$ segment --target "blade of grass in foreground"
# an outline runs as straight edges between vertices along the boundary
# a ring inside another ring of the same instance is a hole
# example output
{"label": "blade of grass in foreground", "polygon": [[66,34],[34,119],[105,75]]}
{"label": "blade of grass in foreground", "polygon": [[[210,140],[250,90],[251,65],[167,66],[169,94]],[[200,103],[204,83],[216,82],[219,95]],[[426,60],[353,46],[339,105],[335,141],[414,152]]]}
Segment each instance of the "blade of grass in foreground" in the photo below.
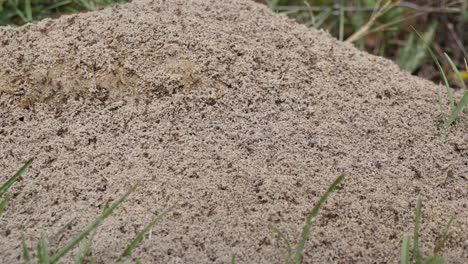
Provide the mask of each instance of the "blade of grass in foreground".
{"label": "blade of grass in foreground", "polygon": [[285,263],[290,263],[292,254],[292,248],[290,244],[289,240],[284,233],[280,231],[277,227],[271,225],[270,228],[270,229],[278,235],[284,241],[285,241],[287,248],[288,254],[287,258],[287,262]]}
{"label": "blade of grass in foreground", "polygon": [[413,243],[414,259],[416,264],[420,264],[421,262],[421,257],[419,247],[419,230],[420,220],[422,209],[422,204],[421,199],[419,199],[417,205],[416,217],[415,221],[414,232]]}
{"label": "blade of grass in foreground", "polygon": [[449,84],[447,78],[439,61],[429,45],[425,40],[421,34],[413,27],[411,25],[411,27],[415,32],[421,40],[433,59],[443,79],[445,85],[447,89],[449,99],[450,107],[450,111],[453,112],[455,108],[454,98]]}
{"label": "blade of grass in foreground", "polygon": [[401,252],[401,264],[408,264],[410,263],[409,254],[409,250],[410,250],[409,246],[410,240],[410,236],[408,235],[404,235],[402,243]]}
{"label": "blade of grass in foreground", "polygon": [[136,189],[136,185],[131,188],[121,197],[102,213],[95,221],[90,224],[83,230],[73,239],[67,243],[64,247],[51,257],[51,263],[55,263],[62,257],[67,253],[83,239],[88,236],[90,232],[99,226],[118,206]]}
{"label": "blade of grass in foreground", "polygon": [[311,227],[312,222],[315,216],[318,214],[319,210],[330,194],[344,179],[344,175],[343,174],[338,177],[326,191],[322,196],[318,202],[311,211],[307,217],[306,221],[301,234],[299,242],[297,246],[294,258],[293,263],[297,264],[301,263],[304,247],[309,235]]}
{"label": "blade of grass in foreground", "polygon": [[31,261],[31,259],[28,247],[27,247],[24,236],[23,234],[22,239],[22,253],[23,259],[25,264],[29,264]]}
{"label": "blade of grass in foreground", "polygon": [[435,257],[430,257],[424,260],[424,264],[444,264],[445,262],[445,261],[442,257],[434,256]]}
{"label": "blade of grass in foreground", "polygon": [[444,53],[445,56],[451,66],[452,69],[456,75],[459,80],[461,85],[464,91],[465,89],[466,91],[466,86],[463,78],[460,72],[455,64],[447,53]]}
{"label": "blade of grass in foreground", "polygon": [[444,244],[446,240],[448,235],[448,231],[452,224],[455,218],[456,217],[452,216],[446,226],[441,237],[438,241],[433,251],[434,256],[436,256],[440,251],[443,247]]}
{"label": "blade of grass in foreground", "polygon": [[155,225],[159,222],[170,212],[174,209],[174,205],[161,213],[152,221],[144,227],[142,231],[140,231],[127,247],[122,255],[119,259],[120,260],[121,258],[130,256],[133,250],[140,242],[143,238],[146,233]]}
{"label": "blade of grass in foreground", "polygon": [[18,179],[31,164],[32,163],[32,159],[28,161],[15,173],[15,174],[0,187],[0,197],[1,199],[3,195],[4,197],[0,201],[0,216],[4,211],[6,206],[9,201],[10,197],[8,194],[4,195],[5,193]]}
{"label": "blade of grass in foreground", "polygon": [[11,186],[24,172],[31,164],[33,160],[34,159],[30,159],[16,172],[14,176],[13,176],[6,182],[0,187],[0,198]]}
{"label": "blade of grass in foreground", "polygon": [[8,203],[9,199],[10,199],[10,195],[8,194],[6,194],[4,198],[3,199],[2,201],[1,199],[0,206],[0,216],[3,213],[7,203]]}
{"label": "blade of grass in foreground", "polygon": [[86,257],[89,253],[92,245],[92,242],[94,238],[96,232],[93,232],[84,240],[80,243],[80,246],[78,251],[76,255],[75,256],[75,264],[79,264],[83,263]]}
{"label": "blade of grass in foreground", "polygon": [[40,239],[37,245],[37,254],[38,262],[41,264],[48,264],[53,263],[50,261],[50,257],[48,253],[48,242],[46,238],[45,237],[44,233],[41,232]]}
{"label": "blade of grass in foreground", "polygon": [[462,98],[455,108],[452,112],[448,120],[447,121],[447,126],[450,126],[456,119],[463,108],[463,107],[468,106],[468,90],[466,90],[466,86],[463,78],[460,72],[454,63],[449,56],[445,53],[444,54],[449,62],[454,72],[458,78],[461,84],[464,91],[464,94]]}
{"label": "blade of grass in foreground", "polygon": [[463,96],[457,106],[453,111],[448,120],[447,119],[447,124],[450,125],[456,120],[459,114],[463,108],[464,106],[468,106],[468,91],[465,91],[464,95]]}

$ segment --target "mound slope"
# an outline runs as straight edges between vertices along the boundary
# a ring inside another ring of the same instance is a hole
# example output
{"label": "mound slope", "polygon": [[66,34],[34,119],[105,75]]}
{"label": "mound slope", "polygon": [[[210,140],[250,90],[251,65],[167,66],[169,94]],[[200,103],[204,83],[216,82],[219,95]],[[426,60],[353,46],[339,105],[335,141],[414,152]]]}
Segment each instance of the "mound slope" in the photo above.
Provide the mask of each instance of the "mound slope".
{"label": "mound slope", "polygon": [[21,234],[32,248],[42,229],[51,240],[51,249],[57,248],[99,214],[105,204],[121,195],[131,185],[140,181],[140,187],[98,231],[92,253],[100,263],[111,263],[123,250],[125,245],[155,214],[177,202],[177,209],[142,242],[135,254],[147,263],[227,263],[234,254],[239,263],[282,263],[287,255],[283,242],[268,229],[269,223],[278,226],[295,242],[307,213],[334,178],[344,172],[347,176],[340,189],[333,193],[316,220],[304,256],[304,263],[376,263],[397,262],[402,233],[411,232],[417,198],[421,197],[425,205],[421,232],[423,250],[428,253],[451,214],[458,215],[443,253],[450,263],[462,263],[467,261],[468,120],[465,113],[446,137],[438,129],[442,118],[435,98],[440,87],[403,72],[390,61],[369,55],[337,41],[326,33],[303,27],[248,0],[217,1],[213,0],[143,0],[97,12],[63,17],[16,29],[0,28],[0,177],[3,182],[28,158],[36,157],[32,168],[12,189],[13,197],[5,214],[0,217],[0,263],[19,262]]}

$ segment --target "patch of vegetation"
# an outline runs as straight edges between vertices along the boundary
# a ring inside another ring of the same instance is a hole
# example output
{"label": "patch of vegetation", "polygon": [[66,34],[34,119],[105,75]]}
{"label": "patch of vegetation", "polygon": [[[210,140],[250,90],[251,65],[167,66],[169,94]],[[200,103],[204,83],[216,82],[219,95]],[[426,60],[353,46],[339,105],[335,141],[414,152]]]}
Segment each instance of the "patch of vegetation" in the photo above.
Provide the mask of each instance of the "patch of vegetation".
{"label": "patch of vegetation", "polygon": [[[466,48],[466,35],[464,29],[468,21],[468,4],[458,1],[444,3],[436,1],[431,4],[422,0],[409,1],[387,0],[256,0],[267,4],[272,10],[289,16],[306,25],[327,31],[338,39],[354,44],[359,48],[374,54],[392,59],[404,69],[410,72],[435,81],[439,81],[438,70],[431,65],[424,63],[428,57],[423,45],[415,40],[414,34],[409,25],[414,26],[424,33],[424,38],[430,45],[433,41],[442,48],[437,50],[445,50],[450,54],[456,65],[461,66],[468,55]],[[448,76],[450,82],[458,84],[454,75]],[[461,71],[464,80],[468,80],[468,71]],[[450,64],[445,63],[443,68],[450,68]]]}
{"label": "patch of vegetation", "polygon": [[449,221],[445,227],[441,236],[433,250],[432,254],[426,257],[422,257],[421,252],[419,246],[419,230],[422,211],[422,204],[421,200],[418,200],[415,221],[413,237],[413,255],[414,256],[410,257],[410,242],[411,238],[409,234],[403,236],[401,251],[401,264],[408,264],[412,263],[421,264],[441,264],[445,263],[444,258],[438,255],[443,247],[444,244],[448,236],[448,231],[454,220],[454,217],[451,217]]}
{"label": "patch of vegetation", "polygon": [[[48,247],[48,241],[44,233],[41,232],[39,240],[37,244],[35,259],[33,259],[24,239],[24,236],[21,243],[22,247],[22,255],[25,263],[52,264],[56,263],[64,256],[79,244],[81,244],[75,257],[75,264],[85,263],[90,252],[96,228],[107,218],[108,218],[115,209],[136,189],[136,185],[128,190],[125,194],[115,201],[110,207],[106,207],[98,218],[93,221],[64,246],[51,256]],[[132,252],[143,239],[144,235],[153,227],[167,216],[174,208],[174,206],[165,210],[154,218],[151,222],[144,227],[127,246],[124,251],[117,260],[117,263],[124,263],[128,264],[135,263],[142,263],[137,259],[134,263],[131,259]],[[6,192],[32,164],[33,158],[24,164],[15,174],[0,187],[0,214],[4,211],[10,196]]]}
{"label": "patch of vegetation", "polygon": [[[51,255],[48,246],[49,243],[44,233],[41,232],[34,257],[27,246],[24,237],[21,242],[22,248],[22,256],[25,263],[52,264],[56,263],[74,248],[79,245],[79,247],[74,259],[76,264],[88,263],[88,261],[94,262],[93,258],[88,258],[91,249],[95,231],[104,220],[108,218],[117,207],[124,202],[129,195],[137,188],[134,186],[108,207],[105,208],[99,217],[92,222],[61,248]],[[419,232],[422,210],[422,203],[419,199],[417,206],[413,238],[413,256],[410,258],[410,235],[404,235],[401,250],[401,264],[408,264],[412,263],[421,264],[441,264],[446,262],[439,254],[448,236],[448,232],[455,218],[451,217],[435,247],[431,255],[427,257],[423,258],[419,248]],[[329,187],[309,213],[307,217],[293,255],[293,249],[289,240],[285,234],[275,227],[271,226],[272,231],[276,233],[286,244],[288,254],[286,261],[287,264],[291,263],[298,264],[302,262],[303,252],[311,230],[312,222],[329,196],[344,179],[344,175],[340,175]],[[116,263],[137,264],[142,262],[138,259],[132,261],[131,257],[132,252],[143,239],[144,235],[153,227],[167,216],[174,209],[174,205],[159,214],[136,235],[116,261]],[[9,188],[24,172],[31,164],[33,160],[29,160],[19,169],[17,173],[1,186],[0,191],[0,199]],[[1,203],[0,213],[8,201],[8,197],[4,197]],[[231,262],[232,264],[236,263],[236,258],[232,255]]]}
{"label": "patch of vegetation", "polygon": [[33,160],[31,159],[25,163],[15,174],[0,187],[0,215],[4,212],[7,204],[9,202],[10,196],[7,192],[7,191],[19,178],[27,169],[31,164]]}
{"label": "patch of vegetation", "polygon": [[[450,103],[450,115],[447,120],[445,126],[447,128],[454,123],[457,118],[464,107],[468,106],[468,91],[466,88],[464,80],[461,73],[458,69],[455,64],[447,53],[444,53],[444,55],[451,67],[454,73],[457,77],[464,92],[464,94],[457,105],[454,98],[452,89],[449,84],[448,79],[437,57],[430,46],[425,39],[417,30],[413,28],[413,29],[419,37],[426,48],[430,54],[438,69],[441,75],[447,90],[449,105]],[[440,100],[439,98],[439,102],[441,105]],[[468,65],[467,70],[468,72]]]}
{"label": "patch of vegetation", "polygon": [[292,247],[290,242],[286,235],[277,228],[273,226],[271,226],[272,231],[276,233],[285,243],[287,247],[288,254],[286,263],[288,264],[291,263],[298,264],[302,262],[302,258],[305,245],[307,241],[311,230],[312,222],[317,215],[320,209],[327,199],[328,197],[344,179],[344,175],[341,175],[332,183],[309,213],[307,217],[300,236],[299,241],[296,247],[295,252],[293,257],[292,254]]}
{"label": "patch of vegetation", "polygon": [[0,25],[22,25],[26,23],[33,23],[48,17],[55,17],[61,14],[68,14],[96,10],[108,5],[125,3],[129,0],[0,0]]}
{"label": "patch of vegetation", "polygon": [[[36,257],[34,263],[43,264],[53,264],[58,262],[63,257],[79,244],[81,244],[75,257],[75,264],[80,264],[85,262],[90,251],[95,232],[93,232],[104,220],[108,218],[111,214],[136,188],[135,185],[109,207],[104,209],[104,210],[98,218],[92,222],[73,238],[64,246],[51,255],[48,248],[48,242],[44,233],[41,233],[40,238],[37,244]],[[158,215],[148,224],[144,227],[128,245],[116,262],[129,264],[134,263],[142,263],[138,259],[134,261],[130,259],[131,253],[142,240],[145,234],[155,225],[163,219],[172,211],[174,207],[170,207]],[[31,263],[31,255],[23,238],[22,244],[23,250],[23,258],[26,263]]]}

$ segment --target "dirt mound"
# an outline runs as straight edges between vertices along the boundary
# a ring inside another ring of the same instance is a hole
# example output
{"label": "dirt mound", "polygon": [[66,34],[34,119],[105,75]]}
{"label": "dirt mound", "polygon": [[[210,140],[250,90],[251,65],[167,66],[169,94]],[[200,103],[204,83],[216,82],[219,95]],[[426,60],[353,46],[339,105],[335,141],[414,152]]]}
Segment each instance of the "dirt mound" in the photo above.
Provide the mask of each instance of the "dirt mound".
{"label": "dirt mound", "polygon": [[468,199],[468,116],[462,113],[457,125],[445,137],[439,130],[442,117],[435,97],[441,88],[403,72],[390,61],[369,55],[337,41],[326,33],[301,26],[250,1],[182,0],[143,0],[97,12],[64,17],[16,29],[0,28],[0,178],[4,182],[27,158],[36,157],[32,168],[12,189],[12,199],[6,212],[0,218],[0,263],[19,262],[21,235],[32,248],[42,229],[50,239],[52,250],[62,245],[74,234],[99,214],[105,204],[121,195],[132,184],[140,181],[140,188],[98,229],[92,253],[100,263],[111,263],[140,229],[157,213],[177,202],[177,209],[145,238],[134,255],[147,263],[228,263],[234,254],[239,263],[283,263],[287,255],[284,243],[268,228],[269,223],[278,226],[295,243],[308,211],[335,177],[344,172],[347,176],[340,189],[333,193],[316,220],[305,250],[304,263],[378,263],[397,262],[402,234],[412,230],[417,197],[421,197],[425,205],[422,221],[422,249],[428,254],[451,214],[458,215],[443,253],[450,263],[462,263],[467,261]]}

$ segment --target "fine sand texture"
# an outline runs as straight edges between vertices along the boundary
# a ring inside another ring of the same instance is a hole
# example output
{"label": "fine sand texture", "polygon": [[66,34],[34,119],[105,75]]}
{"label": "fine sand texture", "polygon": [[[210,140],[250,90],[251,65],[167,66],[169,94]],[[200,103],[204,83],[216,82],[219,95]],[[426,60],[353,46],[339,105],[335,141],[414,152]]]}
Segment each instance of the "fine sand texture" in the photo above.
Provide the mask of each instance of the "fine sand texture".
{"label": "fine sand texture", "polygon": [[[137,232],[157,214],[176,203],[176,209],[147,235],[133,255],[146,263],[228,263],[234,254],[238,263],[284,263],[287,255],[285,244],[268,226],[276,225],[296,244],[308,212],[332,181],[343,172],[347,177],[325,204],[313,224],[311,234],[305,248],[304,263],[399,263],[401,236],[412,231],[417,200],[421,198],[424,204],[421,228],[422,251],[429,255],[450,215],[457,216],[442,253],[449,263],[468,263],[468,114],[462,113],[456,124],[445,135],[440,128],[447,113],[442,113],[437,102],[437,94],[446,99],[444,88],[405,73],[389,60],[373,56],[338,41],[325,32],[307,28],[248,0],[135,0],[128,4],[91,13],[67,16],[17,28],[0,28],[0,182],[4,182],[28,159],[34,157],[33,165],[11,189],[12,199],[0,220],[0,263],[18,263],[21,259],[21,235],[33,249],[42,230],[49,237],[51,251],[58,248],[100,214],[103,207],[123,194],[131,185],[139,183],[139,188],[98,228],[91,254],[100,263],[113,263]],[[72,253],[62,263],[73,263]]]}

